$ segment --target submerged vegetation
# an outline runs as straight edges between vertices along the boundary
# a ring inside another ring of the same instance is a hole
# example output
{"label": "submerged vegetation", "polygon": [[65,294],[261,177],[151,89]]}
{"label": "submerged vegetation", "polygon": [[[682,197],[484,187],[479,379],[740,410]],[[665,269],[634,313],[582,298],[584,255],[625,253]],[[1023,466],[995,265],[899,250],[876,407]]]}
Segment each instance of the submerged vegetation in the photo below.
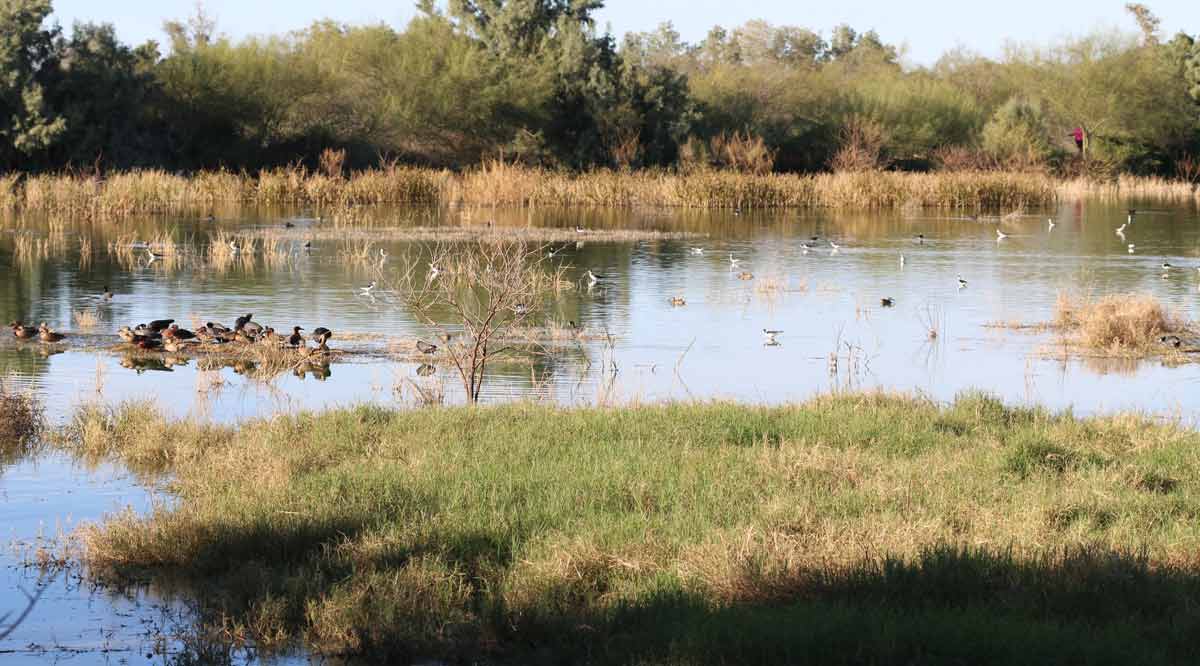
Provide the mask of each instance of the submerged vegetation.
{"label": "submerged vegetation", "polygon": [[[875,32],[841,25],[825,31],[753,20],[736,27],[715,26],[700,42],[686,43],[670,23],[618,39],[597,29],[596,12],[604,1],[419,2],[417,16],[402,28],[379,24],[352,26],[322,20],[294,33],[233,40],[205,12],[164,25],[166,40],[134,46],[120,43],[111,24],[82,23],[66,31],[48,22],[52,0],[11,0],[0,7],[0,61],[9,75],[0,84],[0,103],[13,111],[0,118],[0,170],[42,173],[68,169],[98,176],[129,169],[260,171],[260,198],[290,192],[294,171],[273,169],[300,163],[327,176],[322,184],[334,184],[350,170],[402,164],[458,168],[494,159],[553,170],[669,168],[688,173],[713,170],[743,173],[904,170],[1016,170],[1105,179],[1119,173],[1156,174],[1194,183],[1200,175],[1200,46],[1190,34],[1163,35],[1149,7],[1129,5],[1138,32],[1099,31],[1040,47],[1013,47],[999,61],[957,49],[930,66],[914,66]],[[382,169],[389,177],[362,184],[392,201],[428,199],[438,180]],[[34,178],[25,183],[25,199],[65,202],[80,194]],[[201,190],[235,198],[237,177],[206,175]],[[113,210],[167,205],[169,200],[114,197],[100,205]],[[16,179],[0,174],[0,207],[11,205]]]}
{"label": "submerged vegetation", "polygon": [[947,407],[900,396],[846,395],[775,408],[715,404],[568,410],[530,405],[395,412],[365,407],[258,420],[235,428],[171,421],[146,404],[80,411],[64,444],[88,456],[120,459],[141,475],[170,475],[180,499],[147,515],[120,514],[82,531],[89,570],[102,579],[194,582],[209,622],[266,650],[298,641],[323,654],[361,654],[381,663],[426,658],[540,660],[539,655],[595,663],[774,663],[810,659],[824,663],[1026,663],[1035,655],[1098,663],[1181,663],[1195,660],[1200,580],[1194,555],[1200,440],[1194,431],[1127,417],[1081,419],[1006,406],[984,395],[964,395]]}

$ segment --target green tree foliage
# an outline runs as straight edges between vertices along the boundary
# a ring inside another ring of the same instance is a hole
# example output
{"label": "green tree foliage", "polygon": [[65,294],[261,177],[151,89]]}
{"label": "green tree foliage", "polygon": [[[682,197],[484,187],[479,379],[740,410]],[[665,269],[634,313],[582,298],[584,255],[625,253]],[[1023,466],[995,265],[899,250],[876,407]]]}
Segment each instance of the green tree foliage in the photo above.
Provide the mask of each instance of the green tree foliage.
{"label": "green tree foliage", "polygon": [[[454,168],[494,158],[573,168],[675,166],[683,145],[712,147],[734,137],[769,154],[777,171],[825,170],[858,126],[877,129],[879,163],[895,168],[926,168],[943,147],[968,155],[987,153],[1013,164],[1051,161],[1060,167],[1170,173],[1176,160],[1200,153],[1200,44],[1184,33],[1164,42],[1158,19],[1146,5],[1128,4],[1133,32],[1097,32],[1042,48],[1014,48],[997,60],[955,49],[930,68],[902,64],[900,51],[874,32],[840,24],[826,31],[754,20],[738,26],[715,26],[698,42],[688,43],[670,22],[617,41],[595,25],[602,0],[418,0],[419,15],[401,29],[382,24],[350,26],[322,20],[294,33],[232,40],[205,13],[165,24],[163,46],[151,42],[134,48],[118,41],[110,25],[74,25],[69,35],[47,21],[51,0],[0,0],[0,169],[40,170],[71,166],[253,169],[300,162],[313,166],[325,148],[345,148],[352,169],[391,159]],[[1070,131],[1080,125],[1090,136],[1088,155],[1075,157]]]}
{"label": "green tree foliage", "polygon": [[40,150],[52,145],[62,134],[67,122],[47,108],[42,77],[54,69],[54,42],[58,30],[42,28],[42,24],[51,11],[50,0],[0,0],[0,166],[12,168]]}

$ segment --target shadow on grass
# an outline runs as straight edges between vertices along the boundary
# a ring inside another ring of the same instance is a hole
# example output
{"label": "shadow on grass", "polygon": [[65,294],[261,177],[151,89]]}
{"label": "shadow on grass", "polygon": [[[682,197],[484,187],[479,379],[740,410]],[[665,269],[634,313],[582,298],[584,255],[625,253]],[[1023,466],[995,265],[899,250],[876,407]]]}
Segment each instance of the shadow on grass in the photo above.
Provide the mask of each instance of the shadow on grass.
{"label": "shadow on grass", "polygon": [[[1200,579],[1191,567],[1156,566],[1141,555],[1089,548],[1024,560],[1007,553],[942,546],[929,549],[915,560],[869,559],[844,568],[800,571],[769,581],[757,580],[747,587],[770,590],[770,598],[721,603],[670,575],[659,574],[639,581],[638,592],[623,602],[605,601],[606,594],[550,587],[521,608],[505,607],[483,567],[474,566],[473,592],[450,604],[455,595],[441,591],[423,608],[410,607],[416,599],[386,584],[355,597],[362,608],[354,616],[364,641],[350,663],[410,663],[435,657],[452,663],[829,664],[1180,664],[1200,661]],[[498,547],[490,542],[463,549],[478,554]],[[315,628],[294,626],[292,632],[312,634]],[[403,584],[420,586],[432,583],[409,579]],[[330,594],[333,589],[309,589],[309,593]]]}

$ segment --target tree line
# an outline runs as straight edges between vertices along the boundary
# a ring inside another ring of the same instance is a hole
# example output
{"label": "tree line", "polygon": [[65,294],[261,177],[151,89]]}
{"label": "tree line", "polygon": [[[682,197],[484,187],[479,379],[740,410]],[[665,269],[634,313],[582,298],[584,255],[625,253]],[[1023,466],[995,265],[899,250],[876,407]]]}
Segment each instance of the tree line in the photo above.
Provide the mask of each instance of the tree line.
{"label": "tree line", "polygon": [[315,167],[323,150],[343,151],[350,168],[397,162],[456,168],[496,159],[555,168],[726,168],[755,171],[969,168],[1037,169],[1068,173],[1151,173],[1200,178],[1200,42],[1184,33],[1165,40],[1153,13],[1144,5],[1127,5],[1137,31],[1097,32],[1044,47],[1010,47],[998,60],[955,49],[929,67],[904,66],[900,51],[873,33],[838,25],[826,35],[807,28],[752,21],[734,28],[715,27],[698,43],[686,43],[670,23],[617,40],[595,24],[600,0],[419,0],[417,17],[400,30],[382,24],[354,26],[319,20],[298,33],[232,40],[204,13],[164,24],[165,41],[132,46],[119,41],[111,24],[77,23],[68,31],[48,21],[52,0],[0,0],[0,171],[157,167],[184,171],[215,168],[254,169],[297,162]]}

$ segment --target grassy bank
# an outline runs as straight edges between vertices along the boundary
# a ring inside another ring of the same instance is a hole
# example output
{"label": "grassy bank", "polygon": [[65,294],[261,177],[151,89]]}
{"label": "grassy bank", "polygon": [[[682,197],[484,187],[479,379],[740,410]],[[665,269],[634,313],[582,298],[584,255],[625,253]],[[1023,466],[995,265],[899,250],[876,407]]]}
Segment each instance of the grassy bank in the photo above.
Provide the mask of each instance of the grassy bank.
{"label": "grassy bank", "polygon": [[1105,184],[1082,181],[1063,182],[1047,175],[983,171],[926,173],[876,172],[799,175],[755,175],[724,171],[703,171],[685,174],[671,171],[597,171],[574,173],[517,167],[493,163],[460,173],[403,167],[357,172],[348,177],[334,177],[301,169],[275,169],[256,174],[213,172],[182,176],[159,171],[120,172],[102,179],[76,175],[47,175],[24,178],[0,177],[0,207],[58,214],[115,217],[137,213],[193,213],[205,215],[217,204],[295,204],[334,207],[388,203],[399,204],[733,208],[858,209],[939,208],[1006,211],[1050,205],[1060,198],[1097,196],[1181,203],[1200,200],[1193,185],[1155,179],[1126,178]]}
{"label": "grassy bank", "polygon": [[947,408],[907,397],[834,396],[780,409],[718,404],[618,409],[564,410],[532,405],[397,412],[366,408],[284,417],[229,428],[168,421],[144,405],[81,411],[64,443],[84,456],[120,459],[144,475],[170,474],[180,500],[147,516],[121,515],[83,529],[86,558],[100,577],[195,583],[226,636],[247,636],[277,647],[296,639],[323,653],[357,653],[382,663],[429,656],[468,661],[635,663],[1180,663],[1196,661],[1200,584],[1200,434],[1131,417],[1081,419],[1007,407],[985,396],[966,395]]}

